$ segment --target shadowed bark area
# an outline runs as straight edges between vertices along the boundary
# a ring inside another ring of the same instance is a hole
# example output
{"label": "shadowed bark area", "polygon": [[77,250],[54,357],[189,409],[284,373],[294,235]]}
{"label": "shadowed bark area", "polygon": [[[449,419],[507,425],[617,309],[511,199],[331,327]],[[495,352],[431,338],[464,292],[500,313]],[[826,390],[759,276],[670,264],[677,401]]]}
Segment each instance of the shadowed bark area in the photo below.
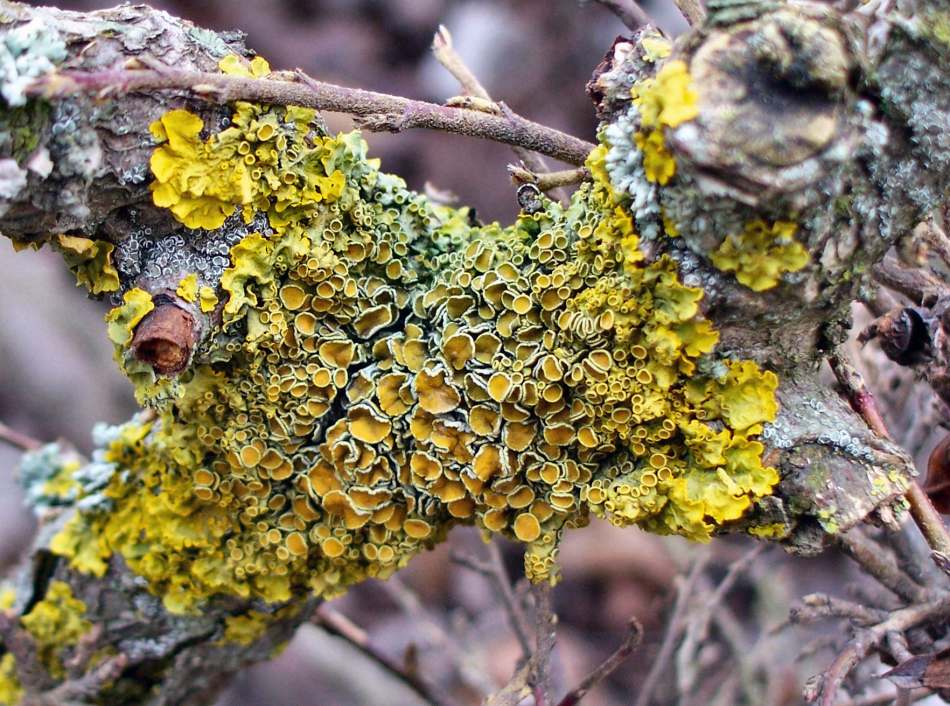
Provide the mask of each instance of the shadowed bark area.
{"label": "shadowed bark area", "polygon": [[[590,84],[602,119],[602,169],[626,205],[648,259],[670,256],[684,285],[702,288],[701,312],[718,332],[717,358],[750,360],[778,375],[778,417],[761,431],[765,462],[779,469],[780,483],[739,520],[716,529],[753,531],[803,553],[818,553],[832,537],[867,519],[896,526],[913,466],[905,451],[881,436],[819,379],[819,366],[848,333],[848,310],[889,248],[936,209],[945,209],[950,168],[950,76],[946,33],[933,29],[950,25],[946,3],[906,3],[899,9],[873,4],[859,14],[841,14],[827,6],[799,2],[776,9],[767,3],[710,2],[707,21],[656,55],[658,38],[647,29],[615,44]],[[238,36],[216,34],[139,5],[83,15],[0,3],[0,92],[0,231],[20,246],[50,241],[94,293],[140,289],[150,294],[154,308],[129,330],[134,357],[164,376],[183,372],[220,322],[222,311],[183,294],[173,254],[149,267],[123,261],[143,233],[171,248],[186,232],[167,210],[153,205],[149,161],[157,144],[148,126],[172,109],[186,107],[209,126],[230,124],[230,101],[302,103],[319,107],[323,89],[283,73],[244,83],[216,73],[224,56],[247,53]],[[26,703],[203,704],[240,665],[270,657],[310,615],[319,600],[299,592],[279,604],[233,597],[213,597],[194,615],[177,615],[115,554],[101,576],[77,571],[48,547],[75,511],[67,500],[36,504],[45,519],[42,531],[16,582],[16,600],[0,626],[8,655],[4,679],[16,678]],[[81,618],[93,627],[49,657],[40,639],[18,621],[46,603],[63,613],[71,603],[47,598],[61,581],[84,606]],[[688,120],[649,123],[648,87],[681,61],[695,85],[695,113]],[[395,131],[416,125],[412,106],[397,114],[359,112],[366,125]],[[941,343],[930,343],[934,356],[914,359],[918,366],[944,356]],[[340,396],[331,412],[342,419],[352,405]],[[532,126],[511,120],[514,133],[531,135]],[[469,111],[459,114],[481,125],[486,121]],[[214,265],[219,280],[228,259]],[[110,263],[115,282],[101,274]]]}

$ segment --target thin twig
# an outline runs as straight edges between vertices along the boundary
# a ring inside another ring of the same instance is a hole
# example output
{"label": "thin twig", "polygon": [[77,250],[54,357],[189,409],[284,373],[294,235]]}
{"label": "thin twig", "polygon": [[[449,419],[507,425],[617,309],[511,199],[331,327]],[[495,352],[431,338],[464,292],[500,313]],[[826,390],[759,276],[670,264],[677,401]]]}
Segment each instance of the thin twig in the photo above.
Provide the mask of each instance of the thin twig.
{"label": "thin twig", "polygon": [[939,599],[892,612],[886,620],[870,628],[861,630],[848,644],[822,676],[816,693],[811,700],[818,699],[819,706],[834,706],[837,693],[844,680],[850,672],[871,650],[879,645],[890,632],[901,632],[929,621],[946,619],[950,614],[950,596],[944,596]]}
{"label": "thin twig", "polygon": [[340,86],[316,80],[299,71],[295,73],[296,81],[267,78],[252,78],[218,73],[189,71],[168,67],[159,70],[138,70],[68,71],[52,74],[36,81],[28,90],[29,95],[51,98],[80,93],[89,93],[107,96],[138,91],[175,90],[190,91],[196,98],[219,103],[226,103],[239,100],[276,105],[293,105],[358,116],[358,124],[370,130],[398,132],[410,128],[432,129],[486,139],[526,148],[575,165],[582,165],[594,145],[578,138],[520,117],[498,116],[478,111],[444,106],[371,91]]}
{"label": "thin twig", "polygon": [[[860,625],[867,626],[878,623],[885,619],[887,612],[878,609],[824,594],[818,594],[805,595],[801,600],[802,605],[791,609],[788,624],[809,624],[823,620],[843,618],[855,622]],[[774,629],[771,633],[778,632]],[[785,626],[781,625],[778,630]]]}
{"label": "thin twig", "polygon": [[836,538],[839,544],[846,553],[881,584],[904,600],[910,603],[918,603],[926,601],[931,597],[928,591],[916,583],[900,569],[895,558],[881,546],[864,535],[858,527]]}
{"label": "thin twig", "polygon": [[685,634],[677,656],[677,673],[680,679],[678,685],[679,693],[689,693],[692,688],[692,681],[695,677],[693,666],[697,665],[694,655],[700,644],[706,637],[712,616],[732,589],[739,578],[762,552],[766,550],[767,545],[760,543],[731,563],[724,577],[710,594],[701,601],[696,610],[686,616]]}
{"label": "thin twig", "polygon": [[43,446],[42,442],[15,430],[0,422],[0,441],[10,445],[22,451],[33,451]]}
{"label": "thin twig", "polygon": [[414,628],[426,641],[428,645],[436,647],[454,666],[464,684],[474,692],[482,696],[492,693],[496,686],[481,665],[471,663],[472,654],[456,636],[450,633],[448,629],[423,603],[415,592],[401,581],[398,576],[393,576],[379,584],[406,615],[410,617]]}
{"label": "thin twig", "polygon": [[[872,430],[884,439],[892,439],[884,423],[873,396],[856,368],[839,352],[829,358],[830,365],[851,406],[865,421]],[[940,515],[933,506],[929,498],[914,479],[910,479],[910,486],[904,498],[909,502],[911,515],[930,547],[935,562],[943,569],[950,560],[950,535]]]}
{"label": "thin twig", "polygon": [[675,585],[676,599],[659,651],[650,669],[633,706],[649,706],[654,692],[667,668],[669,662],[673,656],[676,645],[685,627],[688,605],[694,587],[709,560],[709,554],[705,552],[694,560],[689,572],[685,578],[679,577]]}
{"label": "thin twig", "polygon": [[530,183],[534,184],[542,191],[546,191],[560,187],[576,185],[591,177],[590,171],[586,167],[543,173],[534,172],[519,166],[511,164],[507,166],[509,174],[514,182],[521,184]]}
{"label": "thin twig", "polygon": [[654,24],[650,17],[635,0],[594,0],[599,4],[605,7],[618,17],[625,26],[633,32],[644,26]]}
{"label": "thin twig", "polygon": [[552,606],[551,585],[545,582],[531,585],[531,594],[534,598],[535,620],[535,646],[528,663],[527,683],[532,689],[536,706],[548,706],[550,690],[550,660],[556,639],[556,618]]}
{"label": "thin twig", "polygon": [[[495,103],[488,91],[467,65],[455,49],[451,34],[444,24],[440,26],[433,39],[432,49],[434,57],[459,83],[465,94],[497,106],[505,117],[516,119],[516,115],[505,106]],[[529,170],[536,173],[543,173],[549,171],[543,159],[532,151],[519,146],[512,146],[514,153]],[[554,197],[563,200],[567,198],[567,194],[559,191]],[[556,189],[558,185],[554,185],[551,189]]]}
{"label": "thin twig", "polygon": [[700,0],[674,0],[674,2],[690,26],[695,27],[702,25],[706,16],[706,12]]}
{"label": "thin twig", "polygon": [[510,579],[504,565],[500,550],[495,543],[491,543],[488,549],[490,556],[490,560],[485,562],[474,557],[458,552],[452,552],[450,556],[452,561],[485,577],[495,589],[501,603],[507,614],[509,623],[522,651],[523,658],[529,658],[533,651],[526,620],[522,606],[512,587]]}
{"label": "thin twig", "polygon": [[434,706],[451,706],[451,702],[436,694],[433,689],[419,674],[407,670],[393,659],[376,649],[370,642],[366,632],[343,615],[323,603],[317,609],[312,619],[313,623],[327,632],[341,638],[412,690],[425,702]]}
{"label": "thin twig", "polygon": [[640,643],[643,635],[643,627],[636,618],[631,618],[627,625],[627,631],[623,640],[616,650],[612,653],[598,665],[572,690],[561,699],[558,706],[576,706],[586,695],[590,690],[605,679],[619,667],[633,652]]}

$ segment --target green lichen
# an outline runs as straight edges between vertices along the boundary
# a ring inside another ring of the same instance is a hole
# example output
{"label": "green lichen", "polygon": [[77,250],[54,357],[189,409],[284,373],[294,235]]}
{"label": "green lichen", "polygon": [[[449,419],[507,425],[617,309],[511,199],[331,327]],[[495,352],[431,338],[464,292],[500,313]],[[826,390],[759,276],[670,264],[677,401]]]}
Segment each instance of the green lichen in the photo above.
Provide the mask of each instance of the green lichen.
{"label": "green lichen", "polygon": [[0,113],[0,154],[12,157],[17,163],[22,165],[27,159],[39,146],[42,133],[49,120],[50,108],[49,104],[44,101],[36,100],[30,100],[22,106],[8,108]]}
{"label": "green lichen", "polygon": [[[257,228],[231,247],[228,267],[207,306],[224,305],[201,354],[175,381],[154,378],[135,363],[128,348],[134,326],[151,308],[147,293],[133,289],[108,317],[111,340],[140,397],[157,409],[157,420],[125,424],[98,453],[115,471],[102,492],[108,508],[82,512],[54,539],[53,550],[70,558],[73,567],[102,575],[115,552],[176,612],[193,611],[214,594],[227,594],[279,603],[307,591],[329,597],[368,577],[385,578],[461,523],[526,543],[525,570],[531,580],[555,580],[558,544],[565,529],[582,526],[592,512],[613,522],[703,540],[741,516],[779,480],[776,470],[762,463],[761,424],[775,419],[777,377],[749,361],[716,358],[717,332],[701,312],[703,290],[683,284],[670,254],[643,254],[626,199],[613,190],[598,150],[589,164],[594,180],[577,191],[568,207],[547,200],[508,227],[476,224],[469,210],[437,206],[380,170],[357,133],[327,136],[313,111],[237,103],[230,127],[199,140],[205,126],[197,116],[173,110],[156,127],[153,198],[189,227],[214,227],[238,219]],[[690,115],[682,72],[675,68],[653,89],[642,91],[642,110],[662,128]],[[227,70],[262,76],[266,65],[233,61]],[[192,297],[191,273],[181,273],[181,292]]]}

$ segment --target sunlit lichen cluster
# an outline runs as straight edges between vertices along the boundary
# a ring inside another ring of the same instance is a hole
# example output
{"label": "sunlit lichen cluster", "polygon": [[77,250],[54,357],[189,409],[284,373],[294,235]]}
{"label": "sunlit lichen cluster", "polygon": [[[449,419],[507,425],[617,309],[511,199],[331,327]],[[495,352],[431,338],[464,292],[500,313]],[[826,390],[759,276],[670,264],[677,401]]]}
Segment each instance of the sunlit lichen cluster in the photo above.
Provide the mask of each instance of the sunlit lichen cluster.
{"label": "sunlit lichen cluster", "polygon": [[[171,111],[155,125],[154,198],[188,227],[253,229],[234,243],[219,283],[195,271],[179,272],[177,295],[208,316],[210,332],[178,379],[157,378],[128,351],[135,327],[153,308],[150,292],[130,288],[108,318],[111,339],[142,400],[157,410],[157,419],[135,421],[113,431],[96,455],[96,489],[87,493],[86,507],[52,543],[78,569],[102,575],[117,553],[177,612],[219,593],[282,601],[303,590],[330,596],[367,577],[386,577],[461,522],[524,542],[526,574],[533,580],[555,579],[557,548],[564,529],[584,525],[592,512],[612,522],[704,540],[770,492],[779,475],[762,462],[761,425],[775,418],[777,378],[752,362],[716,358],[717,332],[701,314],[702,289],[683,285],[671,255],[642,253],[628,197],[610,182],[603,146],[590,159],[594,180],[577,191],[568,207],[549,200],[508,227],[475,223],[469,210],[438,206],[378,169],[357,133],[326,137],[312,111],[237,103],[229,126],[217,131],[186,111]],[[641,92],[658,117],[676,109]],[[688,91],[676,73],[668,82],[681,97]],[[257,76],[267,68],[259,63],[244,71]]]}

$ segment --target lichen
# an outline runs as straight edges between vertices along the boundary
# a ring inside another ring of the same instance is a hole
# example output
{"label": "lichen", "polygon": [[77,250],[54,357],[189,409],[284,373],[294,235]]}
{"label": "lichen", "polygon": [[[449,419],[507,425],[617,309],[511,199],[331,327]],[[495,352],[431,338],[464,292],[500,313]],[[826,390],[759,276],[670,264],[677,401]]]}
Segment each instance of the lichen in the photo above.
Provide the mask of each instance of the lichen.
{"label": "lichen", "polygon": [[106,321],[108,325],[108,337],[115,345],[124,346],[131,342],[136,325],[154,308],[151,295],[142,289],[134,288],[124,293],[122,305],[111,310],[106,316]]}
{"label": "lichen", "polygon": [[12,653],[6,652],[0,658],[0,704],[7,706],[13,706],[21,701],[24,692],[17,675],[16,664],[16,660]]}
{"label": "lichen", "polygon": [[77,278],[77,285],[85,287],[90,293],[95,295],[115,291],[120,288],[120,279],[111,259],[114,245],[104,241],[60,234],[55,238],[55,246],[63,256],[64,262]]}
{"label": "lichen", "polygon": [[633,103],[639,112],[640,128],[634,135],[635,143],[643,154],[644,167],[649,181],[664,185],[674,176],[676,169],[675,161],[665,143],[665,132],[667,128],[674,128],[698,116],[697,95],[692,86],[687,64],[681,60],[672,60],[664,63],[654,78],[649,78],[635,84],[632,89]]}
{"label": "lichen", "polygon": [[74,597],[70,585],[62,581],[52,581],[49,585],[44,598],[36,603],[29,612],[20,618],[21,624],[34,639],[40,660],[54,679],[61,679],[66,675],[62,657],[64,650],[77,644],[82,636],[92,627],[91,623],[83,617],[86,612],[86,606],[84,602]]}
{"label": "lichen", "polygon": [[800,271],[809,263],[810,259],[807,251],[794,237],[798,227],[796,223],[788,221],[776,221],[770,224],[760,219],[749,221],[741,233],[727,235],[717,250],[710,254],[710,259],[714,266],[725,272],[735,272],[737,280],[754,291],[759,292],[776,287],[784,273]]}
{"label": "lichen", "polygon": [[[589,161],[594,181],[580,188],[567,207],[545,199],[509,227],[477,224],[470,210],[442,207],[407,189],[402,179],[382,173],[357,133],[326,136],[314,111],[236,103],[230,125],[216,132],[193,114],[174,110],[158,121],[154,196],[187,227],[239,222],[254,228],[232,244],[219,282],[177,272],[183,296],[194,292],[222,311],[190,367],[173,381],[144,373],[130,355],[131,333],[152,304],[146,292],[131,289],[109,317],[110,338],[140,397],[156,409],[156,420],[132,422],[111,433],[96,455],[107,484],[52,543],[77,569],[102,574],[115,552],[176,612],[193,611],[214,594],[227,594],[279,603],[308,590],[327,598],[368,577],[385,578],[461,523],[526,543],[525,572],[534,581],[556,579],[558,545],[564,530],[585,525],[591,512],[619,524],[706,540],[772,491],[778,472],[762,463],[761,423],[775,420],[777,377],[750,361],[716,357],[717,332],[702,313],[703,289],[685,286],[661,236],[649,257],[641,249],[629,196],[612,181],[603,146]],[[675,66],[641,93],[641,109],[656,130],[689,118],[689,89]],[[183,238],[205,238],[203,231],[185,231]]]}

